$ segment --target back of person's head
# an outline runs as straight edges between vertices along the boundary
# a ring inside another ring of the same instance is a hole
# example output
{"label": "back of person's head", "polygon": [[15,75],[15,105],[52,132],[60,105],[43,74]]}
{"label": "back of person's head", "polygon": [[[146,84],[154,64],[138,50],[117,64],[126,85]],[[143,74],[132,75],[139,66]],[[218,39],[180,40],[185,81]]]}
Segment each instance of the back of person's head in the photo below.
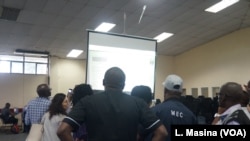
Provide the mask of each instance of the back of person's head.
{"label": "back of person's head", "polygon": [[51,120],[52,116],[59,114],[63,114],[66,115],[66,107],[63,106],[68,104],[66,103],[68,102],[66,96],[66,94],[62,93],[57,93],[53,98],[50,105],[48,110],[50,114],[50,118]]}
{"label": "back of person's head", "polygon": [[93,91],[90,85],[88,84],[79,84],[78,86],[77,84],[73,90],[72,99],[73,106],[82,98],[88,95],[92,95],[93,93]]}
{"label": "back of person's head", "polygon": [[51,96],[51,88],[46,84],[41,84],[37,86],[37,93],[39,97],[47,97]]}
{"label": "back of person's head", "polygon": [[164,89],[164,94],[167,94],[173,96],[181,96],[182,92],[183,85],[183,81],[181,77],[177,75],[173,74],[169,75],[168,75],[163,83]]}
{"label": "back of person's head", "polygon": [[161,103],[161,100],[160,99],[156,99],[156,101],[155,105],[157,105]]}
{"label": "back of person's head", "polygon": [[10,103],[6,103],[5,106],[6,108],[10,108],[11,104],[10,106]]}
{"label": "back of person's head", "polygon": [[247,91],[250,95],[250,81],[249,79],[247,86]]}
{"label": "back of person's head", "polygon": [[241,104],[241,102],[243,94],[243,90],[241,85],[235,82],[228,82],[224,84],[221,87],[219,95],[219,106],[224,108],[228,108],[236,104]]}
{"label": "back of person's head", "polygon": [[125,85],[125,73],[118,67],[113,67],[109,69],[105,72],[105,73],[103,81],[103,86],[104,84],[105,89],[112,89],[123,90],[123,89]]}
{"label": "back of person's head", "polygon": [[151,88],[147,86],[141,85],[140,86],[136,86],[132,89],[131,94],[131,96],[133,96],[143,99],[146,103],[150,105],[152,101],[152,95]]}
{"label": "back of person's head", "polygon": [[248,92],[244,91],[243,92],[241,102],[241,106],[243,107],[247,107],[248,103],[249,105],[250,99],[250,94]]}

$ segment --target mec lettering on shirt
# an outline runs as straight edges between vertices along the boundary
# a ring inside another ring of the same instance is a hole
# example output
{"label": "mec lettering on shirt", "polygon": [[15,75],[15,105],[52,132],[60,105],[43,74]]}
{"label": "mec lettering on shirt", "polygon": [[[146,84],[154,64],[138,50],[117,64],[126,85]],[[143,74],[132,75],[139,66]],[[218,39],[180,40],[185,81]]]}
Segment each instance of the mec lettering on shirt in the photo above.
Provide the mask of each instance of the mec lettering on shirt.
{"label": "mec lettering on shirt", "polygon": [[177,111],[171,110],[171,116],[174,116],[179,118],[183,118],[183,113],[179,111]]}

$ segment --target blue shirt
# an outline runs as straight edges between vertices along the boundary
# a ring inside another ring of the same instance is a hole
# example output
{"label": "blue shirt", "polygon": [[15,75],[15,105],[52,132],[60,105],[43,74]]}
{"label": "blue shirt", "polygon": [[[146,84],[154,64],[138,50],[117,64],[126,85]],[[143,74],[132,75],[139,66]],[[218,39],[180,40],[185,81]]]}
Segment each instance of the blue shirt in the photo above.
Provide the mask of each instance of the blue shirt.
{"label": "blue shirt", "polygon": [[48,109],[51,102],[48,98],[42,97],[37,97],[37,98],[32,100],[28,103],[25,117],[25,123],[26,125],[30,125],[34,123],[40,123],[43,116]]}
{"label": "blue shirt", "polygon": [[[158,116],[163,123],[166,128],[167,128],[168,134],[166,141],[171,141],[171,125],[184,125],[197,124],[197,120],[196,117],[192,111],[185,106],[182,102],[175,98],[170,98],[164,101],[164,102],[153,107],[152,108],[153,112]],[[146,140],[151,140],[151,138],[152,134],[148,136]]]}

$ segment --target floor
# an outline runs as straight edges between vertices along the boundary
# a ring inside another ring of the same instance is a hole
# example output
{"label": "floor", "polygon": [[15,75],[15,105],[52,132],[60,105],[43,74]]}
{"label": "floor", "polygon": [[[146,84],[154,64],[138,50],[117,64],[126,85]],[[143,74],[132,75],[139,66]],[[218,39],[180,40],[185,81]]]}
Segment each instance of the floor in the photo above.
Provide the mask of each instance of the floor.
{"label": "floor", "polygon": [[9,132],[9,133],[4,132],[0,132],[0,140],[3,141],[25,141],[26,137],[27,137],[27,133],[23,133],[15,134]]}
{"label": "floor", "polygon": [[0,140],[3,141],[25,141],[26,138],[28,134],[26,133],[22,133],[22,130],[21,132],[17,134],[11,133],[11,131],[7,129],[1,129],[0,132]]}

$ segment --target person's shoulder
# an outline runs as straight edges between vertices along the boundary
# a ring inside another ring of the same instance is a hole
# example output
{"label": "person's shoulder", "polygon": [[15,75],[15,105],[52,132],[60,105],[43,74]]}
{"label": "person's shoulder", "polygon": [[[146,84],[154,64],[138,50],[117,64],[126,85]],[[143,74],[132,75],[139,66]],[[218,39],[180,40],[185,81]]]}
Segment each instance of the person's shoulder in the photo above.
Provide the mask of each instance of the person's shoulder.
{"label": "person's shoulder", "polygon": [[45,102],[50,103],[51,101],[49,97],[39,97],[35,100],[40,101],[41,101]]}
{"label": "person's shoulder", "polygon": [[102,96],[103,98],[103,94],[101,93],[97,93],[99,94],[88,95],[80,99],[81,102],[85,103],[94,102],[99,99],[103,99]]}
{"label": "person's shoulder", "polygon": [[47,112],[42,116],[45,117],[49,117],[50,114],[51,113]]}
{"label": "person's shoulder", "polygon": [[224,124],[228,124],[229,125],[231,123],[246,124],[248,124],[249,126],[250,122],[250,115],[248,111],[244,111],[244,109],[242,108],[240,109],[238,109],[233,112],[230,116],[228,116],[224,122]]}
{"label": "person's shoulder", "polygon": [[161,103],[154,106],[152,107],[157,108],[168,108],[173,105],[175,105],[176,102],[174,100],[168,99],[170,100],[166,100]]}
{"label": "person's shoulder", "polygon": [[27,107],[35,103],[37,99],[38,98],[33,98],[35,99],[32,99],[28,102]]}
{"label": "person's shoulder", "polygon": [[145,101],[141,98],[129,95],[125,93],[123,93],[122,97],[123,95],[123,97],[133,101],[140,102],[140,103],[143,102],[145,103]]}
{"label": "person's shoulder", "polygon": [[55,115],[58,121],[61,121],[67,116],[63,114],[58,114],[56,115]]}
{"label": "person's shoulder", "polygon": [[48,119],[49,117],[49,112],[47,112],[42,116],[41,123],[44,123],[45,119]]}

